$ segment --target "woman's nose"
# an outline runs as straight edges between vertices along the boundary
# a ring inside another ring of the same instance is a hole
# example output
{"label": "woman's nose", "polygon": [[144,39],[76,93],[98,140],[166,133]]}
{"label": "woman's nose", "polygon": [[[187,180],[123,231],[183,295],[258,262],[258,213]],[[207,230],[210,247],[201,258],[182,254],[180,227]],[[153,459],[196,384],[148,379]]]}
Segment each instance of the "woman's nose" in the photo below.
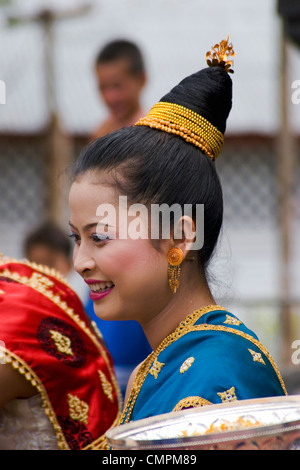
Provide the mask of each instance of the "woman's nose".
{"label": "woman's nose", "polygon": [[73,258],[73,262],[74,268],[82,277],[84,272],[93,270],[95,267],[95,262],[93,258],[89,253],[87,249],[86,250],[82,244],[74,249]]}

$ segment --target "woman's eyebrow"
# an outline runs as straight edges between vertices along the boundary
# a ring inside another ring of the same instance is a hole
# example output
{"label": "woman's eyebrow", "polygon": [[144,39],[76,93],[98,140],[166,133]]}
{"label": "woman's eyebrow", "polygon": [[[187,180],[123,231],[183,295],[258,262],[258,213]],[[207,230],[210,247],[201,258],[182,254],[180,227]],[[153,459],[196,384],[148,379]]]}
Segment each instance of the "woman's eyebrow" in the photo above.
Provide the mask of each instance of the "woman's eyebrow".
{"label": "woman's eyebrow", "polygon": [[[89,224],[88,224],[83,227],[83,231],[85,232],[91,229],[91,228],[98,227],[96,226],[101,225],[112,228],[113,227],[109,225],[106,223],[98,222],[94,222]],[[78,230],[69,220],[69,225],[74,229],[78,231]]]}

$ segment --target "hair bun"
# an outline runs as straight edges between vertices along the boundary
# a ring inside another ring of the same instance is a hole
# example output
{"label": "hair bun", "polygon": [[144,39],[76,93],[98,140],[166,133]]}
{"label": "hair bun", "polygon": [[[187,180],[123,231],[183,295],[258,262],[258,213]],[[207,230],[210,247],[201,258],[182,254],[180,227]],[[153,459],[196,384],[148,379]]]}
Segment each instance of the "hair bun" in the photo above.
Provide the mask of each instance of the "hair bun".
{"label": "hair bun", "polygon": [[219,130],[223,135],[226,128],[226,122],[232,106],[232,81],[225,69],[221,67],[208,67],[189,76],[184,79],[159,101],[174,103],[181,105],[193,111],[203,117]]}
{"label": "hair bun", "polygon": [[232,82],[228,72],[232,72],[231,67],[232,61],[227,58],[234,53],[232,45],[228,43],[228,38],[214,46],[211,52],[207,52],[206,59],[209,66],[185,78],[168,93],[153,107],[145,118],[140,119],[136,125],[145,125],[171,133],[179,135],[187,141],[199,147],[213,160],[219,155],[223,144],[226,124],[232,105]]}

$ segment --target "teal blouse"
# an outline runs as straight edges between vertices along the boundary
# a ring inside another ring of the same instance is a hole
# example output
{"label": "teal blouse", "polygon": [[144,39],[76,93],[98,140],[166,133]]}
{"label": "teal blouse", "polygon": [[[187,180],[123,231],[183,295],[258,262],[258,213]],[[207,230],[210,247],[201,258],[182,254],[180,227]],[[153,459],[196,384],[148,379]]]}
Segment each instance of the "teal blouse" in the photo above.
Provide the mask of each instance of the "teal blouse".
{"label": "teal blouse", "polygon": [[281,375],[269,353],[258,340],[257,336],[242,323],[238,318],[221,307],[214,305],[197,310],[187,317],[185,321],[181,322],[177,329],[164,340],[157,349],[150,354],[141,365],[136,376],[132,390],[123,413],[122,423],[182,409],[246,399],[285,395],[286,391]]}

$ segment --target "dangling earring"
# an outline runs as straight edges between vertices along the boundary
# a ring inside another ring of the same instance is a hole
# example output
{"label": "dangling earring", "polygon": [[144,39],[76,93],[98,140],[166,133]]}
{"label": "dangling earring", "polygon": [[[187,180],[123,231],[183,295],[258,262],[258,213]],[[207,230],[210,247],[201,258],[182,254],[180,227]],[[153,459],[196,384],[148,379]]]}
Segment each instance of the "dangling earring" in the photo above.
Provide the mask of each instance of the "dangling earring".
{"label": "dangling earring", "polygon": [[180,266],[183,260],[183,253],[181,249],[177,247],[172,247],[168,252],[168,272],[169,284],[171,289],[173,293],[177,293],[176,292],[179,286],[180,278],[180,274],[181,270]]}

